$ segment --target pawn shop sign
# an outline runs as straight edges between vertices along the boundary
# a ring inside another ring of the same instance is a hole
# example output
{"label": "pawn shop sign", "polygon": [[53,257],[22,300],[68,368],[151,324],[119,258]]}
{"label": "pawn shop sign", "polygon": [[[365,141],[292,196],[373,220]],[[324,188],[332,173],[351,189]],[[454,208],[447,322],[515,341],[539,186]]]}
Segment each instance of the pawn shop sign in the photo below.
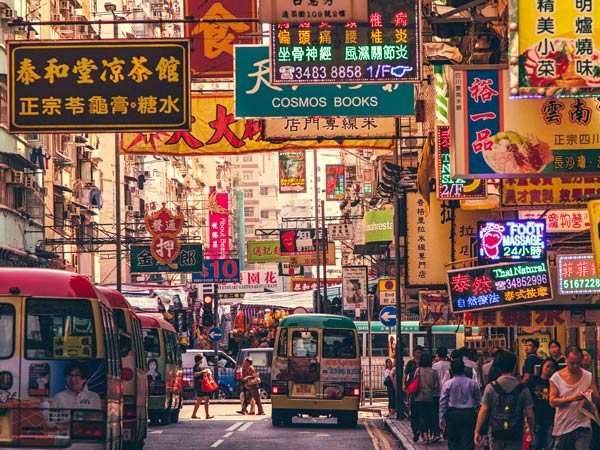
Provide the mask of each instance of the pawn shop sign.
{"label": "pawn shop sign", "polygon": [[170,209],[166,208],[165,203],[163,203],[162,208],[150,214],[146,213],[145,218],[144,218],[147,231],[152,235],[155,236],[159,234],[169,234],[175,236],[179,234],[182,231],[184,222],[184,215],[180,212],[174,214]]}

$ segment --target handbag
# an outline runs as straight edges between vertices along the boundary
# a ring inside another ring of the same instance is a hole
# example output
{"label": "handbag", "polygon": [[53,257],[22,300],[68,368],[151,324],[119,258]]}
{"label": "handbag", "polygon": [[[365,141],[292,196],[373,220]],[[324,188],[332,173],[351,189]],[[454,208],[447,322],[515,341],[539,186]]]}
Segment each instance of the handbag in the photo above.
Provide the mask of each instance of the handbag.
{"label": "handbag", "polygon": [[261,384],[261,380],[260,376],[256,375],[255,376],[249,377],[246,381],[246,385],[249,386],[256,386]]}
{"label": "handbag", "polygon": [[204,392],[212,392],[218,389],[218,385],[215,380],[214,380],[210,374],[206,374],[202,380],[201,383],[201,391]]}
{"label": "handbag", "polygon": [[420,377],[420,370],[421,369],[417,368],[414,375],[412,380],[410,382],[407,387],[407,396],[412,397],[418,394],[420,387],[419,381]]}

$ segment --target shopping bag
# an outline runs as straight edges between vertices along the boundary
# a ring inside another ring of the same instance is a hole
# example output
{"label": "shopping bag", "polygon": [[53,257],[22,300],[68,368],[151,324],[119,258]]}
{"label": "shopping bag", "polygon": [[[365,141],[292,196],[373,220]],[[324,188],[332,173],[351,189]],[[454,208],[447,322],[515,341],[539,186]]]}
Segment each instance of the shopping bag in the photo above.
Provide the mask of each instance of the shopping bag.
{"label": "shopping bag", "polygon": [[213,380],[212,375],[208,374],[207,373],[202,380],[201,385],[201,391],[204,392],[212,392],[218,389],[218,385],[214,379]]}
{"label": "shopping bag", "polygon": [[407,387],[407,394],[409,397],[413,397],[417,395],[419,391],[420,387],[419,381],[420,375],[420,369],[416,369],[415,373],[412,380],[410,382]]}

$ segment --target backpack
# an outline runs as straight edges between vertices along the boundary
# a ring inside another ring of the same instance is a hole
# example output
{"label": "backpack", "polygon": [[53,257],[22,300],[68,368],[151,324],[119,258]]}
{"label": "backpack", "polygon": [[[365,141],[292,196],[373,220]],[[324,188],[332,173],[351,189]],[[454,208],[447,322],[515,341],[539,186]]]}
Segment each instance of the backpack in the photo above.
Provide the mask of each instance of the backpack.
{"label": "backpack", "polygon": [[522,439],[524,428],[524,417],[522,408],[518,408],[518,396],[525,387],[521,382],[508,394],[496,380],[490,383],[494,389],[498,394],[497,400],[489,414],[489,426],[493,438],[497,440],[517,440]]}

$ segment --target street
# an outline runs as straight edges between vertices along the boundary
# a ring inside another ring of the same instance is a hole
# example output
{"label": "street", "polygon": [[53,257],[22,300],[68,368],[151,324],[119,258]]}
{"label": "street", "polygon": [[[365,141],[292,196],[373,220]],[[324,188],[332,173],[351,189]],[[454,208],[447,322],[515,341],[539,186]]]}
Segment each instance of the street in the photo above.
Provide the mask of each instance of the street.
{"label": "street", "polygon": [[286,448],[325,448],[329,450],[356,449],[390,450],[399,448],[398,441],[387,431],[379,414],[361,411],[359,415],[359,425],[355,428],[339,428],[334,419],[295,418],[292,427],[273,427],[271,423],[270,404],[265,404],[265,416],[248,415],[244,416],[236,413],[239,408],[239,402],[225,404],[211,404],[210,413],[215,418],[208,420],[204,419],[204,409],[199,409],[201,419],[191,419],[192,405],[186,404],[181,412],[179,423],[163,427],[149,427],[145,450],[164,450],[168,449],[187,450],[195,450],[205,448],[212,448],[238,450],[252,449],[271,450]]}

